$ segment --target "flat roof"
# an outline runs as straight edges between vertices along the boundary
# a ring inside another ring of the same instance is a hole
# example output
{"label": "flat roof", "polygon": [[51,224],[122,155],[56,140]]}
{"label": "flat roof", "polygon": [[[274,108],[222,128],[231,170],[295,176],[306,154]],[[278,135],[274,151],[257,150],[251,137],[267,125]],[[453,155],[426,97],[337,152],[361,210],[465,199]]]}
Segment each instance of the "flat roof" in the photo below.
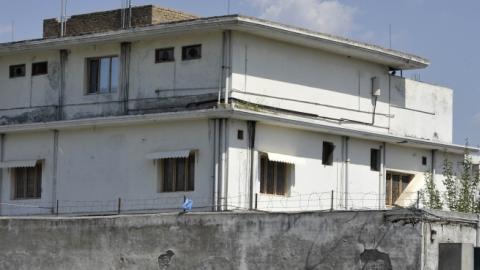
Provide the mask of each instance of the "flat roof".
{"label": "flat roof", "polygon": [[109,42],[127,42],[149,37],[201,31],[230,30],[245,32],[280,41],[296,44],[367,61],[384,65],[394,69],[418,69],[427,67],[430,63],[427,59],[411,54],[357,41],[282,24],[257,18],[238,15],[210,17],[164,23],[150,26],[76,36],[71,36],[59,38],[35,39],[5,43],[0,43],[0,55],[33,51],[57,49],[66,49],[70,47]]}

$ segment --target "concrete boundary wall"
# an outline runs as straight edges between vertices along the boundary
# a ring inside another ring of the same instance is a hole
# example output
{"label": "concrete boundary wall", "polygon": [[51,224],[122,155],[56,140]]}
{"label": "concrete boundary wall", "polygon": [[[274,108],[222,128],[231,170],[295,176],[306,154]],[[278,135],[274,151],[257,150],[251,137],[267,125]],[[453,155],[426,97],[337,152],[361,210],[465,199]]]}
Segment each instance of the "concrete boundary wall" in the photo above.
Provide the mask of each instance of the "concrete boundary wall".
{"label": "concrete boundary wall", "polygon": [[287,214],[247,213],[201,213],[69,218],[0,218],[0,269],[143,269],[311,269],[421,269],[422,227],[420,223],[391,218],[397,212],[389,211],[390,219],[386,219],[386,211],[367,211],[363,212],[318,212]]}
{"label": "concrete boundary wall", "polygon": [[[385,211],[365,211],[278,213],[240,212],[206,213],[181,213],[117,216],[57,218],[53,217],[0,218],[0,270],[70,269],[170,269],[200,270],[217,269],[225,270],[234,269],[297,269],[312,270],[329,269],[396,270],[409,269],[434,270],[439,269],[439,246],[444,243],[458,243],[470,248],[479,245],[479,220],[477,215],[459,214],[450,212],[398,209]],[[473,257],[461,257],[473,264]]]}

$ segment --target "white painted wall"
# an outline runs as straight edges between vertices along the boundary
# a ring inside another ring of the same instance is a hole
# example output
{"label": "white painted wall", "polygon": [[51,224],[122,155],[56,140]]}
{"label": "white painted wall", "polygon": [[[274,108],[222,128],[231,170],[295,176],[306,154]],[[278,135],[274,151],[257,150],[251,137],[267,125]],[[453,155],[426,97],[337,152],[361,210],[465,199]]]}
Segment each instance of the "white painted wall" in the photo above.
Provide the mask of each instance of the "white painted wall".
{"label": "white painted wall", "polygon": [[[158,37],[132,42],[130,65],[130,83],[129,87],[130,109],[139,109],[137,101],[152,101],[172,97],[206,94],[217,94],[220,77],[222,42],[221,32],[207,32],[200,34],[179,35],[167,37]],[[1,57],[0,62],[0,124],[3,116],[17,116],[21,113],[38,109],[38,106],[54,105],[58,104],[60,88],[60,51],[42,51]],[[64,117],[70,119],[117,115],[121,113],[123,106],[120,102],[122,100],[120,91],[98,94],[87,94],[86,60],[93,57],[112,56],[120,56],[121,43],[103,43],[91,45],[67,47],[68,55],[65,68]],[[175,47],[175,62],[169,63],[155,63],[155,48]],[[182,61],[182,46],[202,44],[202,55],[201,59]],[[31,77],[31,62],[48,61],[50,74]],[[25,77],[9,79],[9,65],[26,64],[27,73]]]}
{"label": "white painted wall", "polygon": [[[375,125],[364,125],[343,121],[343,125],[375,132],[450,142],[452,138],[452,93],[449,89],[389,76],[387,67],[338,55],[242,33],[235,32],[233,38],[233,80],[232,85],[234,98],[258,104],[317,115],[328,118],[327,124],[332,124],[332,120],[346,119],[368,123],[372,123],[372,116],[374,100],[371,94],[372,85],[371,77],[379,78],[382,91],[377,103]],[[405,122],[413,119],[415,126],[422,126],[422,129],[406,128]],[[390,106],[390,102],[398,104],[397,108]],[[422,104],[426,99],[428,104]]]}
{"label": "white painted wall", "polygon": [[[58,188],[59,200],[78,200],[82,201],[109,200],[115,200],[122,196],[126,209],[143,209],[142,203],[154,208],[178,208],[183,200],[183,194],[193,199],[196,207],[205,206],[210,206],[212,195],[212,161],[211,156],[212,142],[209,137],[209,125],[207,120],[199,121],[173,122],[134,127],[114,128],[99,128],[91,130],[65,132],[61,133],[59,146],[60,150],[59,163],[59,177]],[[183,150],[197,150],[195,173],[195,192],[163,193],[158,193],[158,182],[156,164],[145,157],[148,153]],[[149,203],[148,199],[159,199]],[[162,200],[162,198],[175,197],[171,199]]]}
{"label": "white painted wall", "polygon": [[[379,77],[382,91],[376,110],[375,125],[369,126],[343,121],[342,126],[382,133],[447,142],[452,140],[452,93],[450,89],[390,76],[387,67],[346,57],[241,33],[234,31],[232,50],[232,97],[254,103],[331,118],[324,124],[339,125],[333,120],[342,118],[369,123],[372,119],[373,101],[371,94],[371,77]],[[184,194],[160,195],[156,192],[155,164],[144,158],[149,152],[192,148],[199,149],[197,160],[196,175],[201,184],[192,196],[197,205],[212,205],[213,133],[207,120],[187,122],[174,122],[128,127],[106,127],[60,132],[57,195],[59,200],[84,207],[79,211],[100,211],[97,206],[87,207],[86,201],[108,201],[103,210],[116,207],[118,197],[123,197],[125,209],[142,209],[154,203],[168,209],[171,205],[169,197],[182,197]],[[384,173],[370,171],[370,148],[380,148],[381,142],[355,139],[349,139],[348,163],[342,154],[345,148],[342,136],[325,134],[258,123],[254,159],[254,193],[259,193],[259,152],[270,152],[293,156],[299,161],[295,166],[288,196],[272,196],[260,195],[259,201],[268,203],[259,207],[288,210],[330,208],[331,190],[334,190],[334,208],[368,208],[383,207],[385,187]],[[171,97],[217,93],[221,78],[222,32],[205,33],[151,38],[132,42],[130,73],[130,98],[135,102],[142,100],[164,101]],[[11,116],[27,110],[16,110],[12,108],[52,105],[58,102],[59,80],[59,51],[57,50],[0,57],[0,116]],[[64,111],[67,119],[114,115],[122,110],[120,93],[86,95],[86,59],[92,57],[120,55],[120,43],[70,47],[66,63],[65,106]],[[244,208],[248,206],[249,176],[250,169],[246,121],[230,120],[228,131],[228,204]],[[52,171],[53,132],[7,135],[5,159],[14,158],[28,159],[33,155],[45,160],[45,186],[40,203],[52,204]],[[413,194],[421,187],[427,166],[421,166],[421,156],[426,155],[430,160],[430,151],[386,144],[386,169],[410,172],[417,175],[407,190]],[[181,47],[194,44],[202,44],[202,59],[185,62],[181,60]],[[154,64],[155,48],[175,47],[175,62]],[[333,166],[324,166],[321,161],[323,141],[333,142],[336,146]],[[31,62],[49,60],[49,75],[31,78],[30,74]],[[27,74],[26,78],[8,79],[8,66],[20,63],[27,63]],[[8,172],[4,171],[1,201],[8,203],[10,189]],[[244,130],[245,140],[237,140],[238,129]],[[131,103],[129,109],[137,109],[138,103]],[[72,207],[67,212],[79,210]]]}
{"label": "white painted wall", "polygon": [[[228,199],[227,203],[233,207],[238,207],[243,209],[248,208],[249,204],[250,163],[249,160],[250,153],[248,146],[249,139],[246,121],[234,120],[233,119],[228,121],[229,129],[229,134],[228,138],[229,143],[228,158],[228,193],[227,195]],[[244,134],[244,140],[238,140],[238,130],[242,130]]]}
{"label": "white painted wall", "polygon": [[0,169],[2,176],[2,181],[0,184],[1,193],[0,194],[0,202],[3,203],[0,207],[0,214],[5,215],[40,214],[49,214],[54,204],[52,203],[53,163],[53,155],[54,157],[53,145],[54,137],[53,132],[38,132],[33,133],[15,134],[5,136],[4,149],[4,161],[40,160],[42,164],[42,186],[41,199],[21,200],[13,199],[12,173],[12,169]]}
{"label": "white painted wall", "polygon": [[[414,178],[397,202],[398,205],[409,207],[417,202],[417,192],[423,188],[425,172],[431,171],[431,151],[426,149],[418,149],[401,145],[385,144],[385,150],[386,160],[382,161],[384,165],[384,171],[372,171],[370,167],[370,149],[382,149],[384,143],[380,142],[350,138],[348,145],[348,184],[346,184],[346,165],[345,158],[342,154],[342,138],[338,136],[259,123],[256,129],[256,138],[254,174],[254,193],[258,194],[258,208],[275,211],[292,210],[298,210],[329,209],[331,205],[331,191],[334,191],[334,209],[384,209],[386,192],[385,171],[391,171],[413,174]],[[295,164],[292,180],[289,184],[289,191],[286,196],[260,195],[259,157],[262,152],[266,153],[271,152],[295,157],[299,162]],[[236,140],[236,133],[238,129],[246,129],[246,125],[234,120],[231,125],[231,147],[229,151],[229,197],[235,197],[228,204],[242,208],[248,207],[248,198],[247,194],[249,177],[248,172],[249,164],[245,164],[248,159],[248,151],[241,145],[247,146],[247,142]],[[323,141],[333,142],[336,146],[334,154],[334,164],[330,166],[322,165],[322,145]],[[435,165],[436,169],[435,180],[440,190],[445,190],[442,186],[442,153],[437,153]],[[462,155],[449,154],[449,159],[456,163],[462,160]],[[427,157],[427,165],[422,164],[422,156]]]}
{"label": "white painted wall", "polygon": [[391,76],[391,106],[390,111],[392,115],[390,130],[392,134],[444,142],[452,142],[453,130],[453,91],[448,88]]}
{"label": "white painted wall", "polygon": [[72,48],[68,51],[68,55],[65,72],[66,76],[65,81],[64,104],[64,116],[66,119],[85,118],[105,115],[106,116],[119,112],[121,107],[118,101],[121,100],[119,91],[111,93],[93,94],[87,94],[87,59],[90,58],[106,56],[120,56],[120,44],[99,44]]}
{"label": "white painted wall", "polygon": [[[44,51],[40,53],[29,53],[9,55],[0,57],[0,124],[5,124],[10,122],[2,118],[2,116],[11,117],[18,117],[32,110],[31,107],[35,107],[43,109],[54,108],[48,107],[57,103],[58,99],[57,91],[59,84],[59,74],[60,70],[59,63],[59,55],[58,51]],[[42,62],[48,60],[48,75],[43,75],[31,76],[32,63]],[[9,66],[20,64],[26,64],[26,77],[9,78]]]}
{"label": "white painted wall", "polygon": [[[220,53],[222,49],[222,36],[220,32],[211,32],[213,33],[195,34],[167,37],[161,37],[153,39],[137,41],[132,43],[131,67],[130,68],[131,75],[130,88],[130,95],[132,99],[153,98],[208,93],[217,93],[219,81],[221,62]],[[194,60],[182,61],[182,46],[202,44],[202,58]],[[175,47],[175,62],[155,63],[155,49]]]}
{"label": "white painted wall", "polygon": [[[87,212],[114,212],[117,207],[118,198],[122,198],[122,211],[180,208],[184,195],[193,199],[195,207],[211,207],[213,203],[213,149],[214,135],[212,123],[208,119],[200,120],[161,122],[128,126],[87,128],[59,131],[57,183],[55,192],[53,185],[53,169],[54,147],[53,132],[8,134],[5,141],[5,161],[38,159],[43,161],[42,198],[34,200],[13,200],[11,194],[11,176],[9,170],[3,170],[3,180],[1,184],[1,214],[7,215],[50,213],[50,209],[11,206],[7,204],[23,204],[50,208],[55,207],[54,191],[59,202],[60,213]],[[348,148],[348,180],[346,176],[345,147],[340,136],[284,127],[259,122],[256,128],[256,142],[254,158],[254,194],[258,194],[257,200],[258,208],[273,211],[290,211],[330,209],[332,190],[334,195],[333,205],[335,209],[385,208],[385,175],[370,169],[370,148],[379,149],[383,144],[379,142],[350,138]],[[250,172],[247,124],[242,120],[228,120],[228,156],[227,203],[229,208],[248,209]],[[158,193],[158,182],[156,164],[145,156],[150,153],[180,150],[197,149],[195,172],[195,192]],[[398,204],[408,206],[416,201],[416,192],[423,187],[425,172],[431,169],[431,151],[390,144],[386,144],[386,155],[385,170],[415,174],[414,178]],[[295,159],[287,196],[276,196],[260,194],[259,153],[275,153],[291,156]],[[332,166],[322,165],[322,154],[323,140],[335,143],[334,162]],[[437,153],[435,178],[441,190],[442,156]],[[448,155],[457,168],[462,155]],[[238,130],[244,130],[244,140],[237,139]],[[422,156],[427,156],[427,166],[421,164]]]}
{"label": "white painted wall", "polygon": [[[122,210],[166,209],[181,208],[184,195],[194,200],[194,207],[204,207],[211,208],[213,184],[212,175],[213,161],[211,156],[213,144],[208,120],[157,123],[137,126],[83,129],[59,132],[58,170],[56,194],[60,205],[60,213],[81,212],[111,212],[117,209],[118,198],[122,198]],[[5,144],[5,161],[40,159],[44,160],[42,198],[37,200],[13,201],[11,195],[11,176],[8,170],[3,170],[3,177],[1,203],[22,203],[26,204],[56,206],[52,201],[53,155],[53,131],[39,134],[8,135]],[[183,150],[196,150],[195,176],[195,192],[158,193],[157,164],[153,161],[146,158],[148,153]],[[38,213],[37,209],[2,206],[2,214],[15,214]],[[41,213],[51,213],[47,209]]]}
{"label": "white painted wall", "polygon": [[[57,103],[56,92],[58,85],[59,59],[59,55],[58,51],[44,51],[40,53],[28,53],[4,56],[0,57],[0,109],[20,108],[34,106],[44,106]],[[40,62],[49,61],[48,69],[49,75],[43,75],[31,76],[32,63]],[[9,66],[19,64],[26,64],[26,77],[9,78]]]}

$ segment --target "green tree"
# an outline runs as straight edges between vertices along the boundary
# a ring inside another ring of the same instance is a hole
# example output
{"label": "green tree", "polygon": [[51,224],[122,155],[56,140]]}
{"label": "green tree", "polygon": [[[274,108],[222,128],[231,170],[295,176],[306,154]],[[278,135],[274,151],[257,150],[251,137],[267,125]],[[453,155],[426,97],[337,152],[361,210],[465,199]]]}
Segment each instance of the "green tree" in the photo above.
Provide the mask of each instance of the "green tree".
{"label": "green tree", "polygon": [[445,197],[448,208],[453,211],[468,213],[480,213],[480,202],[477,197],[478,191],[478,187],[480,180],[480,175],[478,171],[475,172],[471,154],[468,149],[468,143],[467,143],[461,169],[460,176],[456,175],[453,169],[453,163],[448,158],[446,153],[443,164],[443,174],[444,178],[443,183],[446,189]]}
{"label": "green tree", "polygon": [[431,172],[425,172],[425,188],[421,193],[423,203],[427,208],[434,209],[442,209],[444,204],[452,211],[468,213],[480,213],[480,198],[478,197],[480,180],[480,172],[473,162],[473,160],[468,148],[468,141],[465,148],[464,156],[459,173],[455,173],[453,162],[449,160],[447,153],[444,154],[444,158],[442,166],[443,184],[446,190],[443,197],[443,202],[435,183]]}
{"label": "green tree", "polygon": [[437,188],[433,178],[433,176],[431,172],[425,172],[425,189],[421,192],[423,204],[428,208],[431,209],[435,209],[440,210],[443,208],[443,204],[441,198],[440,193]]}
{"label": "green tree", "polygon": [[446,154],[445,153],[444,157],[442,169],[443,169],[442,173],[444,177],[443,180],[443,184],[446,189],[445,198],[447,207],[452,211],[457,209],[458,193],[458,188],[457,179],[453,169],[453,165],[452,163],[448,158]]}

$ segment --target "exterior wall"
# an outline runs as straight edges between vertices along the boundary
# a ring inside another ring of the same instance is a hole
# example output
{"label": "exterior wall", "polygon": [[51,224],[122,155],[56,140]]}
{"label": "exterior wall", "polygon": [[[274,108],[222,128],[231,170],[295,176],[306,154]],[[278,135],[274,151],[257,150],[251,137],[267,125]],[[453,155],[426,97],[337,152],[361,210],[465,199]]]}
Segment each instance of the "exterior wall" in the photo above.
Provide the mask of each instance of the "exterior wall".
{"label": "exterior wall", "polygon": [[[348,173],[348,188],[349,194],[346,196],[349,201],[349,207],[357,208],[382,209],[385,207],[385,175],[380,172],[382,171],[372,171],[370,167],[370,155],[371,149],[379,149],[383,146],[381,142],[355,139],[350,139],[349,144],[349,160],[350,158]],[[387,157],[399,155],[394,152]]]}
{"label": "exterior wall", "polygon": [[[443,218],[443,220],[459,220],[464,222],[450,222],[447,224],[443,222],[428,222],[423,225],[423,256],[424,270],[434,270],[439,269],[439,243],[455,243],[470,244],[478,248],[479,244],[478,239],[480,239],[478,225],[478,216],[475,214],[466,214],[451,212],[445,212],[429,210],[429,211],[438,218]],[[473,258],[471,258],[471,262],[473,265]],[[450,258],[453,260],[459,258]]]}
{"label": "exterior wall", "polygon": [[[65,77],[63,94],[61,88],[60,52],[54,50],[0,57],[0,125],[5,125],[112,116],[165,112],[217,106],[219,86],[230,88],[230,81],[221,61],[228,62],[228,41],[224,41],[220,30],[198,34],[163,36],[131,42],[130,63],[128,67],[128,101],[123,101],[125,93],[121,90],[107,94],[86,94],[86,58],[122,55],[121,43],[106,43],[68,48],[64,71]],[[451,90],[390,76],[386,67],[341,56],[279,42],[233,31],[231,95],[235,99],[302,113],[319,115],[325,118],[325,124],[338,125],[341,117],[341,125],[380,133],[450,142],[452,125]],[[425,171],[431,170],[430,164],[421,167],[421,156],[431,157],[431,151],[395,145],[386,145],[386,170],[379,172],[370,171],[370,149],[383,147],[382,142],[371,141],[325,134],[258,123],[253,168],[250,168],[246,121],[229,120],[228,176],[225,181],[226,198],[228,206],[248,208],[250,172],[254,174],[254,193],[259,193],[259,153],[269,152],[293,156],[297,161],[292,172],[288,197],[259,195],[258,201],[270,204],[261,206],[278,210],[305,209],[326,209],[332,206],[332,190],[334,209],[383,208],[385,197],[385,171],[390,170],[411,173],[416,176],[400,201],[406,202],[401,206],[409,206],[418,199],[416,193],[423,185]],[[114,200],[120,194],[147,195],[151,182],[144,183],[146,189],[132,190],[120,186],[108,194],[101,193],[117,178],[127,184],[127,175],[114,170],[109,171],[80,155],[72,154],[59,162],[58,179],[79,179],[85,172],[78,164],[87,164],[97,169],[87,173],[92,185],[104,185],[90,195],[73,196],[68,192],[69,184],[88,194],[84,181],[75,181],[57,185],[59,199],[66,200],[72,196],[79,200]],[[121,156],[124,164],[133,158],[117,147],[127,140],[123,134],[110,134],[100,126],[93,131],[71,132],[60,132],[60,142],[73,153],[77,150],[100,155],[103,163],[114,168],[113,160]],[[368,122],[372,120],[373,100],[371,93],[371,79],[374,75],[379,78],[382,94],[379,98],[374,125],[359,125],[351,121]],[[181,61],[181,46],[202,44],[202,59],[189,61]],[[324,166],[321,162],[323,141],[333,142],[336,146],[333,166]],[[175,62],[155,64],[155,49],[175,47]],[[8,66],[26,62],[27,77],[8,79]],[[40,61],[49,61],[49,75],[31,77],[31,64]],[[437,183],[441,183],[441,161],[437,160],[435,166]],[[104,141],[74,149],[86,137],[89,142]],[[238,129],[244,130],[244,141],[236,139]],[[134,164],[130,169],[145,168],[145,164]],[[134,127],[127,132],[139,132],[142,128]],[[192,133],[193,128],[184,128],[181,132]],[[204,192],[205,197],[210,205],[213,199]],[[452,160],[461,160],[461,155],[455,155]],[[107,180],[96,183],[94,177]],[[213,149],[208,149],[209,156],[213,156]]]}
{"label": "exterior wall", "polygon": [[[447,142],[452,142],[452,95],[451,90],[388,75],[387,67],[321,51],[280,42],[242,33],[235,32],[233,36],[232,97],[257,104],[316,115],[325,118],[325,123],[352,127],[375,132]],[[376,107],[375,124],[372,125],[372,113],[374,109],[374,98],[372,94],[372,77],[378,77],[382,92]],[[405,128],[405,122],[410,119],[422,129]],[[422,101],[427,103],[424,107]]]}
{"label": "exterior wall", "polygon": [[391,121],[390,130],[391,134],[403,135],[407,137],[412,137],[437,141],[448,142],[452,142],[453,131],[453,91],[447,88],[392,76],[391,79],[391,103],[390,112],[393,117]]}
{"label": "exterior wall", "polygon": [[121,114],[121,105],[119,102],[121,99],[119,90],[113,93],[99,94],[87,94],[87,58],[107,56],[120,56],[120,44],[106,44],[104,45],[95,45],[72,48],[69,52],[66,63],[65,72],[66,76],[65,81],[65,85],[63,115],[63,119],[73,119],[95,117],[117,115]]}
{"label": "exterior wall", "polygon": [[[162,37],[152,40],[144,40],[133,43],[130,68],[130,97],[132,101],[129,108],[133,112],[142,111],[153,112],[163,107],[161,103],[166,103],[169,99],[172,107],[176,103],[181,103],[181,97],[186,98],[194,96],[203,97],[203,99],[216,101],[218,98],[218,86],[220,78],[222,39],[221,32],[214,32],[201,35],[195,35],[168,37]],[[197,44],[202,44],[202,58],[196,60],[182,61],[182,46],[194,45]],[[175,47],[175,61],[155,64],[155,49]],[[175,100],[174,97],[180,97]]]}
{"label": "exterior wall", "polygon": [[[60,83],[60,78],[59,74],[60,70],[59,55],[58,51],[45,51],[41,53],[27,53],[19,55],[12,55],[0,57],[0,125],[11,124],[17,124],[25,122],[40,121],[54,121],[56,116],[55,106],[58,102],[58,90]],[[49,61],[48,75],[31,76],[32,63],[42,62]],[[18,64],[26,64],[26,77],[9,78],[9,66]]]}
{"label": "exterior wall", "polygon": [[[257,208],[274,211],[331,209],[332,190],[334,192],[333,205],[334,209],[384,209],[386,197],[386,172],[397,172],[415,175],[412,180],[395,204],[407,207],[417,204],[418,192],[424,185],[426,172],[431,172],[432,161],[432,150],[407,147],[379,142],[353,138],[349,138],[347,152],[347,142],[340,136],[271,125],[263,123],[257,123],[256,129],[254,163],[254,193],[257,197]],[[250,169],[246,121],[232,121],[230,131],[230,148],[228,153],[229,161],[229,181],[228,188],[229,206],[244,208],[248,208]],[[296,160],[286,196],[280,196],[260,194],[259,153],[276,153],[290,156]],[[335,143],[334,162],[332,166],[322,165],[322,149],[323,141]],[[372,171],[370,167],[370,149],[380,149],[382,156],[382,171]],[[442,163],[443,157],[441,153],[435,153],[435,180],[439,189],[443,191],[442,182]],[[449,154],[448,157],[455,165],[462,160],[462,155]],[[242,142],[237,139],[237,130],[244,130],[245,138]],[[422,164],[423,156],[427,157],[427,165]],[[460,167],[456,166],[457,172]]]}
{"label": "exterior wall", "polygon": [[[452,93],[450,89],[390,76],[386,67],[333,54],[258,37],[233,31],[232,54],[232,78],[231,85],[233,98],[267,106],[321,116],[328,125],[339,125],[375,132],[450,143],[452,138]],[[128,114],[159,112],[176,108],[185,109],[197,104],[215,103],[221,83],[222,35],[219,31],[199,34],[179,35],[149,39],[132,42],[129,71]],[[56,114],[54,105],[58,105],[61,84],[60,53],[53,51],[44,51],[36,53],[18,54],[0,58],[1,68],[0,94],[5,103],[0,102],[0,124],[51,121],[55,120]],[[123,94],[120,90],[111,94],[85,95],[86,72],[86,57],[120,55],[121,48],[119,43],[80,46],[68,48],[65,72],[65,89],[63,95],[63,119],[111,116],[124,114]],[[181,46],[202,43],[202,59],[181,62]],[[175,62],[154,64],[155,49],[175,46]],[[30,65],[37,60],[49,60],[49,75],[30,77]],[[27,63],[27,77],[8,79],[8,65]],[[375,101],[371,93],[371,77],[379,77],[381,92],[376,108],[375,124],[371,124]],[[11,88],[21,95],[13,94]]]}
{"label": "exterior wall", "polygon": [[[42,200],[12,201],[9,170],[3,170],[2,194],[2,215],[13,215],[42,213],[47,214],[53,212],[59,199],[59,213],[110,212],[117,210],[117,199],[122,198],[122,210],[179,209],[184,194],[157,194],[158,181],[155,163],[145,157],[148,153],[193,149],[197,150],[195,175],[196,179],[195,192],[185,194],[194,201],[194,207],[212,207],[214,182],[212,174],[214,159],[214,133],[212,125],[208,120],[167,122],[119,127],[98,127],[60,131],[58,138],[58,159],[55,186],[53,182],[54,144],[53,132],[9,134],[5,137],[4,161],[27,160],[35,159],[43,160]],[[348,143],[340,136],[271,125],[257,122],[253,166],[253,191],[255,204],[258,209],[273,211],[323,210],[332,208],[339,209],[383,209],[385,205],[386,188],[385,173],[389,171],[413,174],[414,178],[395,204],[409,208],[417,202],[418,196],[417,192],[423,188],[425,172],[431,172],[431,151],[389,144],[385,148],[384,171],[371,171],[370,166],[370,149],[382,149],[383,144],[379,142],[349,138]],[[226,183],[223,187],[227,192],[224,198],[229,209],[249,209],[250,189],[250,155],[247,122],[239,120],[228,120],[228,165]],[[259,158],[261,153],[273,153],[287,155],[294,159],[287,194],[283,196],[260,194],[260,181]],[[324,141],[335,143],[334,162],[332,166],[322,165],[322,145]],[[435,179],[440,190],[444,189],[442,185],[442,157],[437,153],[435,160]],[[456,170],[460,169],[461,155],[451,155],[447,156],[453,163]],[[245,132],[243,140],[237,138],[238,130]],[[422,165],[422,156],[427,157],[427,166]],[[45,207],[38,209],[20,206],[25,205]]]}
{"label": "exterior wall", "polygon": [[[58,157],[56,186],[52,185],[53,179],[54,147],[53,132],[35,134],[7,135],[5,142],[5,161],[43,159],[42,198],[38,200],[16,201],[11,199],[10,175],[8,170],[3,170],[2,194],[1,201],[2,214],[7,215],[35,214],[40,212],[36,208],[22,207],[8,204],[32,205],[49,207],[43,213],[55,212],[56,203],[51,195],[55,192],[55,197],[59,202],[59,213],[116,212],[118,198],[122,198],[122,210],[179,209],[183,202],[183,196],[186,195],[194,201],[194,207],[211,209],[213,196],[212,161],[211,151],[213,144],[208,120],[199,120],[195,121],[178,121],[126,127],[100,127],[59,132],[58,141]],[[146,157],[149,153],[175,151],[180,150],[196,150],[195,177],[195,192],[158,193],[159,187],[156,163]]]}
{"label": "exterior wall", "polygon": [[[67,50],[67,56],[65,62],[65,78],[63,94],[61,94],[61,71],[59,51],[44,51],[36,53],[17,54],[0,58],[0,125],[21,124],[35,122],[48,122],[60,119],[67,120],[98,117],[115,116],[126,114],[141,114],[199,107],[206,103],[216,103],[218,96],[218,88],[220,77],[222,40],[220,32],[212,32],[199,35],[178,36],[166,38],[160,37],[154,39],[133,42],[131,48],[129,75],[128,112],[125,112],[123,92],[119,88],[116,92],[104,94],[87,94],[87,63],[86,59],[91,57],[114,56],[121,57],[121,43],[112,43],[73,47]],[[155,48],[175,47],[175,62],[155,64]],[[202,44],[202,59],[183,61],[181,56],[182,46]],[[31,76],[31,63],[48,60],[49,75]],[[26,63],[27,72],[25,77],[17,78],[9,78],[9,65]],[[61,95],[62,97],[61,115],[57,115]]]}
{"label": "exterior wall", "polygon": [[[255,159],[257,165],[256,170],[255,193],[260,193],[260,171],[258,167],[259,161],[258,153],[267,153],[272,152],[296,157],[298,161],[294,166],[290,181],[287,185],[289,191],[286,196],[279,196],[258,194],[259,208],[270,207],[278,211],[300,209],[330,209],[330,195],[332,190],[343,193],[342,179],[341,172],[343,165],[340,148],[341,142],[341,137],[337,136],[278,127],[269,125],[259,124],[257,127],[256,147],[257,155]],[[323,141],[328,141],[333,143],[337,146],[334,153],[334,162],[332,166],[328,166],[322,165],[322,151]],[[343,205],[341,200],[336,200],[337,205]],[[310,201],[309,194],[314,194]]]}
{"label": "exterior wall", "polygon": [[[249,139],[247,125],[246,121],[234,120],[229,120],[229,131],[228,168],[228,191],[227,195],[228,199],[227,204],[232,208],[246,209],[249,207],[250,189],[250,180],[251,166],[249,158],[251,154],[248,147]],[[240,129],[244,134],[243,140],[238,139],[238,132]],[[254,169],[256,165],[254,162]]]}
{"label": "exterior wall", "polygon": [[33,160],[39,160],[42,165],[42,190],[40,199],[18,200],[13,198],[13,190],[12,169],[0,169],[0,173],[2,174],[0,186],[0,201],[3,205],[0,205],[0,215],[7,215],[42,214],[51,214],[53,205],[52,198],[54,167],[54,149],[53,145],[54,139],[53,132],[38,132],[34,133],[17,134],[5,137],[4,148],[4,161]]}
{"label": "exterior wall", "polygon": [[[209,214],[205,213],[179,215],[174,214],[87,218],[23,219],[0,219],[0,240],[5,244],[0,246],[0,269],[7,269],[105,269],[199,269],[273,269],[277,270],[288,269],[421,269],[422,224],[399,218],[398,222],[385,220],[384,211],[363,212],[306,213],[290,214],[238,213]],[[42,249],[35,244],[41,243]]]}

